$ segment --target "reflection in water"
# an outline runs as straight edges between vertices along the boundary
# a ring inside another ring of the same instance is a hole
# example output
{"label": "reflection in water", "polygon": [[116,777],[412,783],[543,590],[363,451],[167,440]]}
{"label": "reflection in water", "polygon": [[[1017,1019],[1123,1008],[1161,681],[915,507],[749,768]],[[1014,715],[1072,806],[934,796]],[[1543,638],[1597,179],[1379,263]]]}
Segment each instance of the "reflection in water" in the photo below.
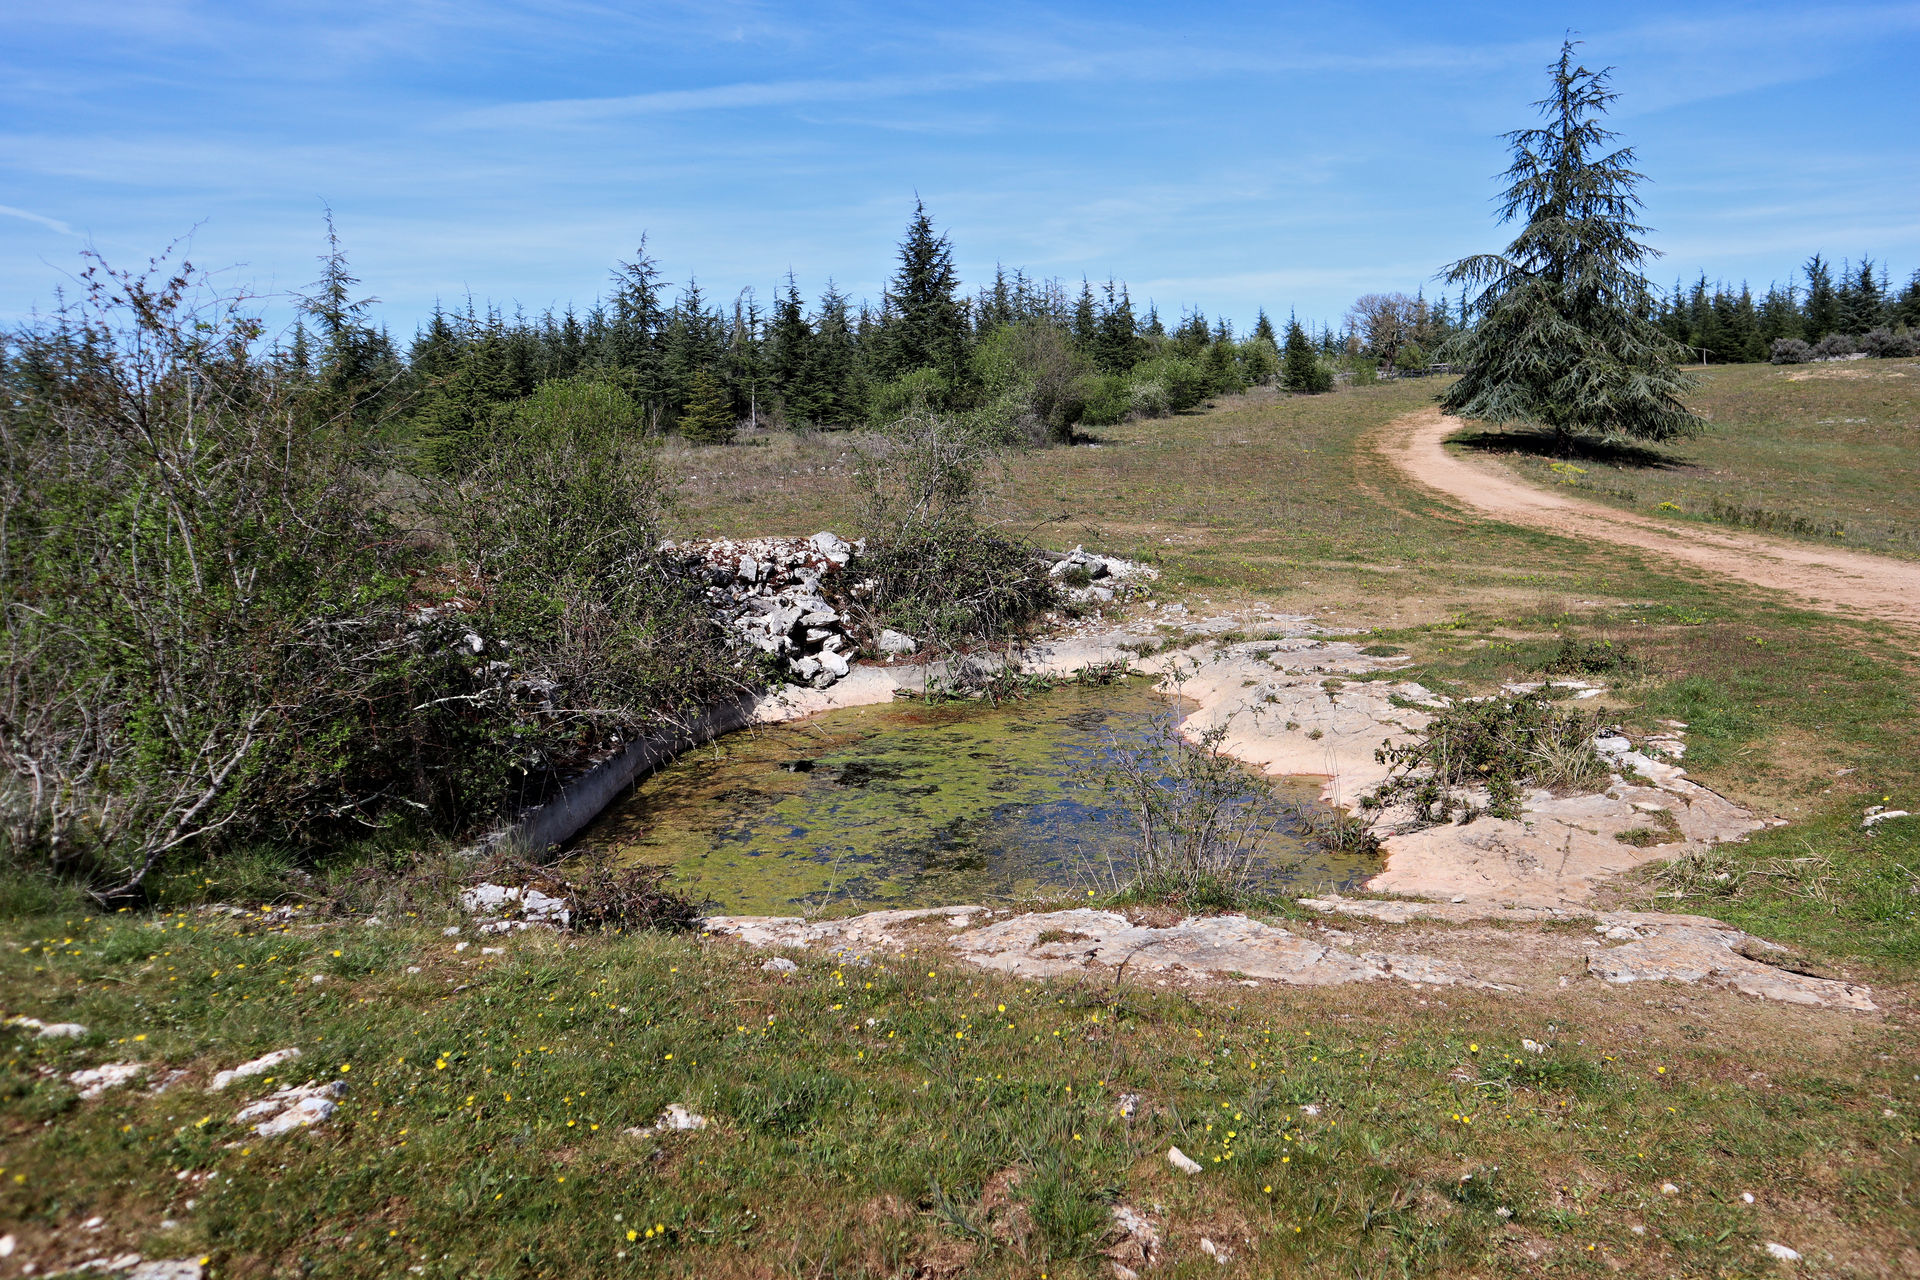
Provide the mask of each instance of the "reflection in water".
{"label": "reflection in water", "polygon": [[[996,708],[972,702],[931,706],[916,702],[835,711],[803,722],[732,735],[683,757],[647,780],[582,834],[577,854],[673,865],[690,888],[729,912],[786,913],[830,903],[873,907],[1007,900],[1038,891],[1108,886],[1131,865],[1132,819],[1107,796],[1095,776],[1110,741],[1143,740],[1167,704],[1140,680],[1107,687],[1062,689]],[[1270,840],[1258,864],[1268,887],[1350,886],[1378,869],[1373,860],[1323,854],[1284,831]],[[1292,799],[1310,799],[1318,788],[1307,781],[1277,782]]]}

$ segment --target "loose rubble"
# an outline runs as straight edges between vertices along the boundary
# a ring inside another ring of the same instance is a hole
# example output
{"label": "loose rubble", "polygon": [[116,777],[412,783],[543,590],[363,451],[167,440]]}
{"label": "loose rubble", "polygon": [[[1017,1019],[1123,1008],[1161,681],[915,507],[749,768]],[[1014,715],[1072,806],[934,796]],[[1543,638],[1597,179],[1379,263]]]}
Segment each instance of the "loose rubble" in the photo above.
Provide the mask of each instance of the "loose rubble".
{"label": "loose rubble", "polygon": [[846,675],[858,645],[845,605],[860,587],[843,583],[841,575],[861,546],[824,531],[807,538],[718,539],[664,544],[662,549],[680,558],[686,575],[705,582],[708,601],[719,621],[746,645],[776,658],[795,683],[823,689]]}
{"label": "loose rubble", "polygon": [[1076,546],[1073,550],[1053,559],[1048,572],[1056,581],[1072,579],[1084,575],[1085,585],[1067,585],[1062,588],[1064,596],[1072,602],[1103,604],[1125,599],[1143,592],[1160,574],[1152,566],[1085,551],[1083,546]]}
{"label": "loose rubble", "polygon": [[285,1087],[241,1109],[234,1117],[235,1123],[252,1123],[254,1133],[262,1137],[273,1137],[324,1122],[336,1112],[339,1100],[347,1094],[347,1086],[342,1080],[323,1084],[310,1083]]}
{"label": "loose rubble", "polygon": [[484,934],[496,934],[537,927],[565,927],[570,923],[571,913],[566,901],[531,887],[508,887],[490,883],[483,883],[462,893],[460,901],[464,911],[482,918],[477,930]]}

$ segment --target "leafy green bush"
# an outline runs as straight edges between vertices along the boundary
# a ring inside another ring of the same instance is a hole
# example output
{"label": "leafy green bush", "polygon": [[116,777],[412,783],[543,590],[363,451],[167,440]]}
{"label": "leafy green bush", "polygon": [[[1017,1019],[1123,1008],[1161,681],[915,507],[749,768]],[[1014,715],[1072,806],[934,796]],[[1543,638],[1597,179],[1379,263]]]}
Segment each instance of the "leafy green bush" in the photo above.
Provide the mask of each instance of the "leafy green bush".
{"label": "leafy green bush", "polygon": [[936,371],[929,367],[910,371],[872,388],[869,409],[870,420],[876,426],[882,427],[909,415],[945,408],[951,395],[950,384]]}
{"label": "leafy green bush", "polygon": [[1181,412],[1199,405],[1211,393],[1207,370],[1200,363],[1175,356],[1162,356],[1136,365],[1129,375],[1129,381],[1135,385],[1156,384],[1160,388],[1169,412]]}
{"label": "leafy green bush", "polygon": [[1191,744],[1181,734],[1176,717],[1168,714],[1155,719],[1152,733],[1137,741],[1108,736],[1104,762],[1095,772],[1100,782],[1128,811],[1137,829],[1135,866],[1122,894],[1130,899],[1173,902],[1192,910],[1227,910],[1245,904],[1257,875],[1256,856],[1291,814],[1267,785],[1225,751],[1226,725],[1215,726]]}
{"label": "leafy green bush", "polygon": [[974,376],[996,409],[1000,427],[996,436],[1010,444],[1070,442],[1074,425],[1082,419],[1088,395],[1089,367],[1057,326],[1037,321],[1003,325],[982,340],[972,355]]}
{"label": "leafy green bush", "polygon": [[1110,374],[1089,376],[1082,381],[1080,390],[1084,402],[1079,421],[1090,426],[1107,426],[1122,423],[1134,410],[1133,389],[1124,377]]}

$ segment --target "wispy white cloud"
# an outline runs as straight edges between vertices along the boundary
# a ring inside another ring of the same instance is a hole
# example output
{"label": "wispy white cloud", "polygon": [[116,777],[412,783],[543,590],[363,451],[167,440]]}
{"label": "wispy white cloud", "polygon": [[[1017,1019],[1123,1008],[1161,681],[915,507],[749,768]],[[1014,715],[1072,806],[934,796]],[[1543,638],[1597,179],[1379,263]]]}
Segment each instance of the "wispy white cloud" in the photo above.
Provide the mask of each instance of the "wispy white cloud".
{"label": "wispy white cloud", "polygon": [[0,205],[0,214],[37,224],[65,236],[79,237],[81,233],[76,231],[64,221],[26,210],[6,205]]}

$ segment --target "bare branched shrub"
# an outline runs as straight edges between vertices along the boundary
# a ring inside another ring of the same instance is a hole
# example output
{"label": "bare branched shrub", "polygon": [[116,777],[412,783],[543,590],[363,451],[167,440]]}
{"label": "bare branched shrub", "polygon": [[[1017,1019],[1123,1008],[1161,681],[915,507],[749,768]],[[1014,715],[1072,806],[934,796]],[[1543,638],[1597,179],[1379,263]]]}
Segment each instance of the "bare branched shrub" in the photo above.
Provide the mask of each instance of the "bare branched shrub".
{"label": "bare branched shrub", "polygon": [[1058,597],[1031,544],[988,529],[978,517],[984,474],[995,458],[992,443],[966,426],[936,414],[917,413],[897,421],[875,445],[860,451],[856,474],[862,501],[860,521],[865,547],[856,564],[858,604],[870,629],[891,627],[943,648],[998,642],[1021,636]]}
{"label": "bare branched shrub", "polygon": [[1130,896],[1177,901],[1196,908],[1235,906],[1247,895],[1258,875],[1257,858],[1293,814],[1267,784],[1224,750],[1228,726],[1214,726],[1191,744],[1181,735],[1177,713],[1155,716],[1150,732],[1139,741],[1108,735],[1098,781],[1127,809],[1137,829],[1136,858],[1130,880],[1121,888]]}

